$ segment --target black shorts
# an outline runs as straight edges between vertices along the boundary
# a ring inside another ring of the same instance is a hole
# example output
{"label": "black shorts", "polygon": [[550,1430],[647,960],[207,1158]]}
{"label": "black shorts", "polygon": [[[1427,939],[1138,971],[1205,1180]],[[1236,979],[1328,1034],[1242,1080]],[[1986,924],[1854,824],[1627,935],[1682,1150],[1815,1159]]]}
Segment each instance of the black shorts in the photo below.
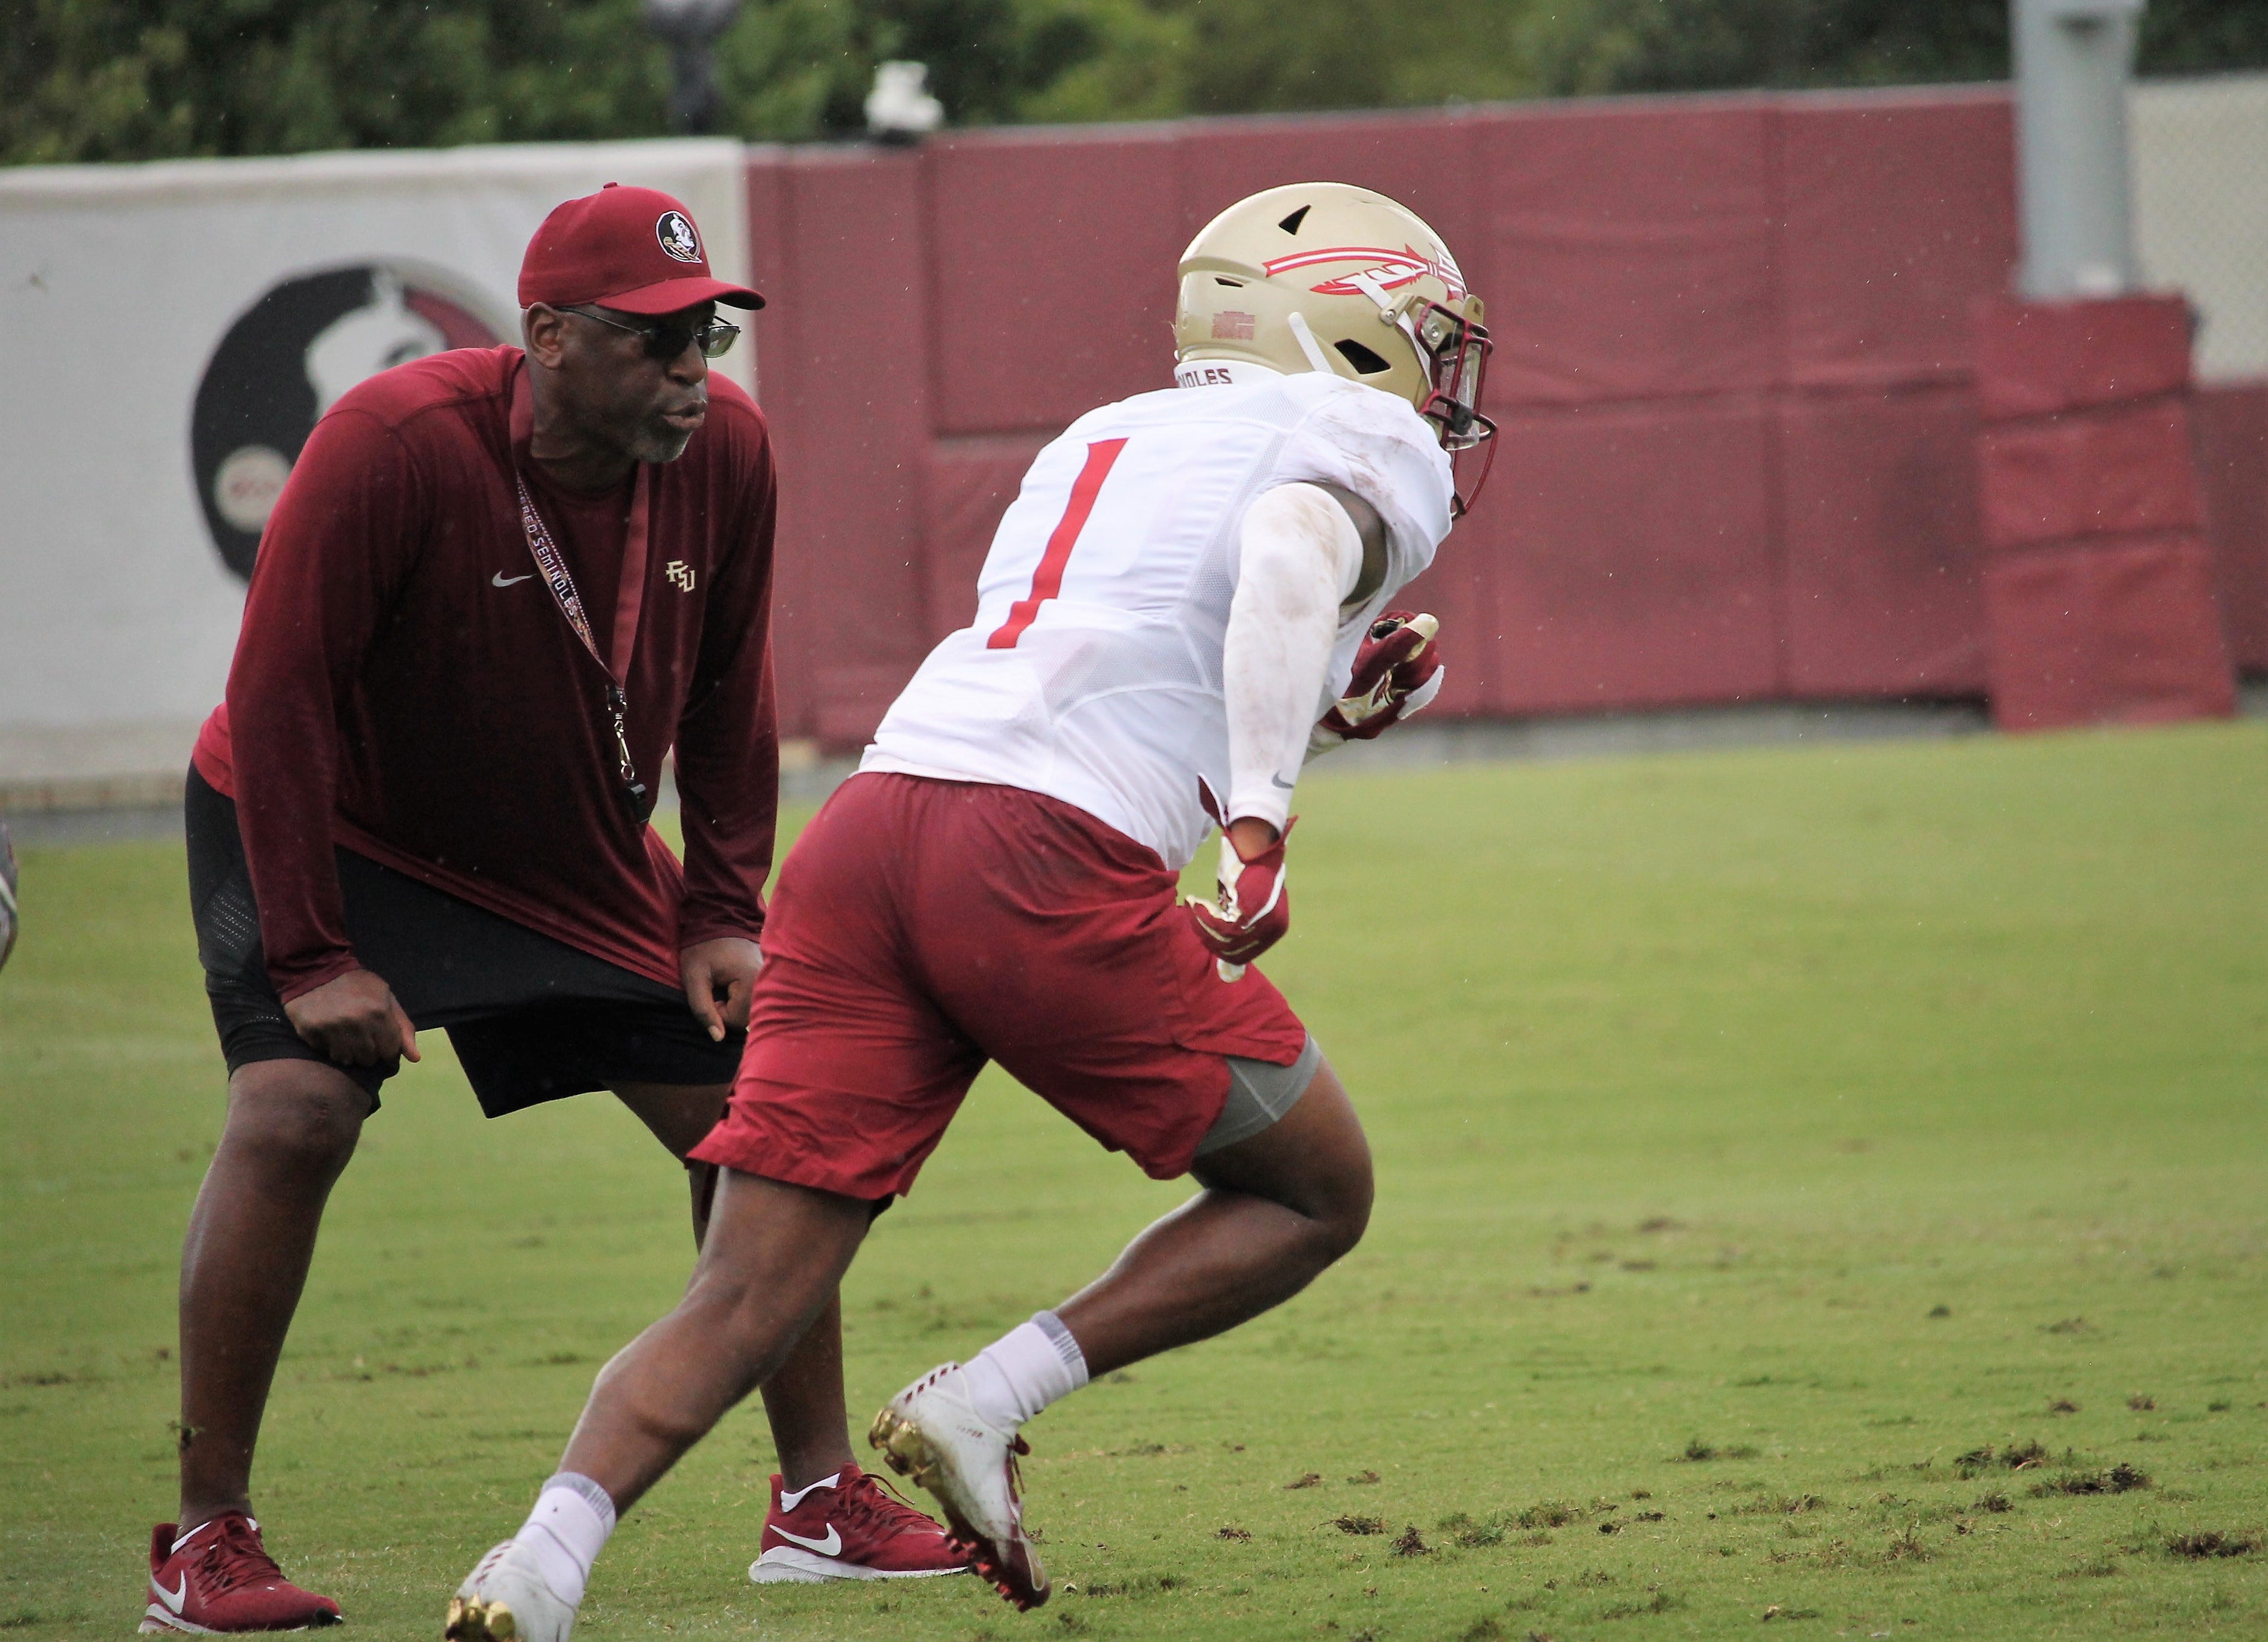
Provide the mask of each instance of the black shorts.
{"label": "black shorts", "polygon": [[[695,1086],[730,1084],[738,1068],[744,1033],[712,1042],[680,991],[536,932],[342,847],[335,850],[349,938],[362,965],[384,978],[418,1028],[444,1027],[486,1115],[495,1116],[551,1100],[630,1083]],[[368,1092],[375,1111],[379,1085],[400,1070],[399,1059],[372,1066],[340,1065],[316,1051],[294,1032],[268,973],[234,802],[190,769],[184,806],[191,904],[209,998],[229,1071],[254,1062],[298,1058],[333,1065]]]}

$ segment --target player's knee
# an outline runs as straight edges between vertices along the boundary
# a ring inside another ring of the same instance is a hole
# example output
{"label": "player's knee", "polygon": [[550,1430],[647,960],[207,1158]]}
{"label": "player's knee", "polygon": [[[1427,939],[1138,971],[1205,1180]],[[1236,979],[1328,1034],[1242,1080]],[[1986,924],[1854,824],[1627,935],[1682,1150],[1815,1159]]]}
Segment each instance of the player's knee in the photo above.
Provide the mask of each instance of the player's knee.
{"label": "player's knee", "polygon": [[1367,1228],[1374,1197],[1373,1182],[1366,1155],[1361,1160],[1359,1168],[1347,1170],[1322,1196],[1314,1218],[1317,1239],[1327,1265],[1344,1256],[1358,1245]]}
{"label": "player's knee", "polygon": [[683,1309],[698,1314],[703,1336],[736,1367],[743,1381],[743,1395],[770,1376],[794,1343],[787,1332],[787,1320],[779,1314],[777,1296],[770,1285],[758,1283],[750,1274],[706,1263],[697,1272],[683,1302]]}

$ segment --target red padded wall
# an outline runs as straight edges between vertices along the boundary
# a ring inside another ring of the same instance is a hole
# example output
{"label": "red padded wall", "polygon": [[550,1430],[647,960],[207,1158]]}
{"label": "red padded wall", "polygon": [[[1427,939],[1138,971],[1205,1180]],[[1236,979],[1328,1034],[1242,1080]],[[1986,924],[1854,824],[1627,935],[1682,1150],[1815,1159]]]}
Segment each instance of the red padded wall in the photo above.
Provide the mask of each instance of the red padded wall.
{"label": "red padded wall", "polygon": [[1952,92],[1852,94],[1790,103],[1779,116],[1785,232],[1782,257],[1790,381],[1806,387],[1859,388],[1965,380],[1972,366],[1971,305],[1979,292],[2003,290],[2016,260],[2011,109],[2000,91]]}
{"label": "red padded wall", "polygon": [[1764,483],[1771,430],[1764,407],[1703,401],[1675,409],[1603,410],[1578,416],[1522,416],[1509,422],[1488,504],[1504,511],[1497,526],[1513,548],[1493,565],[1501,644],[1496,711],[1518,714],[1763,698],[1779,693],[1771,524],[1773,504]]}
{"label": "red padded wall", "polygon": [[2004,549],[2103,534],[2199,531],[2203,521],[2185,402],[2169,395],[2132,405],[2109,407],[1987,426],[1978,445],[1984,534],[1993,548]]}
{"label": "red padded wall", "polygon": [[1175,264],[1185,242],[1171,132],[1102,130],[1092,133],[984,134],[939,142],[925,151],[932,247],[926,269],[935,318],[932,357],[939,434],[988,433],[1064,425],[1095,405],[1170,384]]}
{"label": "red padded wall", "polygon": [[931,419],[923,347],[927,324],[920,158],[881,150],[794,151],[752,169],[773,173],[751,183],[752,238],[784,247],[760,336],[762,394],[777,440],[781,477],[779,566],[776,588],[777,663],[785,731],[843,745],[863,740],[927,649],[920,482]]}
{"label": "red padded wall", "polygon": [[2006,729],[2049,729],[2102,723],[2158,723],[2228,714],[2234,710],[2234,695],[2213,601],[2213,567],[2208,549],[2193,535],[2132,539],[1998,557],[1986,569],[1987,600],[1993,636],[1992,670],[1994,718]]}
{"label": "red padded wall", "polygon": [[1763,99],[1694,102],[1649,99],[1596,106],[1541,107],[1483,120],[1477,141],[1478,193],[1489,214],[1480,256],[1492,284],[1483,292],[1499,344],[1491,384],[1498,402],[1562,403],[1763,388],[1778,379],[1782,349],[1773,268],[1776,232],[1771,157],[1774,113]]}
{"label": "red padded wall", "polygon": [[2110,722],[2151,722],[2226,714],[2235,709],[2234,680],[2218,607],[2190,422],[2188,313],[2179,298],[2126,298],[2044,303],[1998,299],[1978,305],[1978,460],[1994,714],[2004,727],[2031,729]]}
{"label": "red padded wall", "polygon": [[1914,392],[1797,399],[1781,413],[1789,692],[1800,698],[1975,696],[1986,688],[1984,637],[1975,495],[1970,485],[1946,481],[1965,472],[1974,446],[1976,423],[1972,397],[1955,387]]}
{"label": "red padded wall", "polygon": [[2234,659],[2245,671],[2268,672],[2268,385],[2200,389],[2192,401],[2192,423],[2220,610]]}
{"label": "red padded wall", "polygon": [[[2015,246],[2009,102],[2002,90],[1644,99],[1338,117],[1196,121],[1152,126],[957,133],[914,150],[752,150],[749,189],[756,278],[775,301],[758,323],[762,394],[777,434],[784,475],[777,657],[788,731],[855,746],[935,638],[967,620],[990,535],[1039,445],[1093,405],[1168,383],[1174,258],[1197,226],[1236,197],[1281,182],[1337,177],[1404,199],[1449,239],[1499,339],[1489,401],[1506,430],[1490,490],[1410,596],[1441,615],[1451,674],[1440,713],[1513,714],[1766,698],[1976,695],[1987,686],[1984,539],[2054,541],[2074,529],[2209,534],[2226,631],[2246,665],[2268,666],[2268,392],[2201,398],[2194,429],[2146,402],[2187,377],[2187,317],[2175,302],[2091,316],[2088,347],[2036,327],[1976,342],[1970,309],[2004,291]],[[2074,568],[2098,607],[2156,608],[2118,590],[2180,582],[2182,568]],[[1974,436],[1979,368],[1994,381],[1991,519],[1980,516]],[[2164,456],[2194,436],[2204,489],[2183,490]]]}

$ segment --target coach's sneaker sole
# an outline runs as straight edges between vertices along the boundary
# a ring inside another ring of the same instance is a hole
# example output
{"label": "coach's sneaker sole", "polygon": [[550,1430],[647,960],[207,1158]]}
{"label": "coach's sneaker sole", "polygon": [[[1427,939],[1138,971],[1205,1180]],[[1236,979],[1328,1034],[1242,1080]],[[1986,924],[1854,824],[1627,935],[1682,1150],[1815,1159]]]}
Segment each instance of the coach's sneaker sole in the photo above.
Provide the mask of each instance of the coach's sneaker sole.
{"label": "coach's sneaker sole", "polygon": [[948,1362],[916,1381],[880,1410],[870,1431],[870,1442],[882,1452],[890,1467],[935,1497],[958,1545],[1005,1599],[1022,1611],[1042,1606],[1051,1594],[1049,1583],[1021,1521],[1020,1485],[1014,1456],[1030,1452],[1020,1436],[999,1431],[975,1411],[960,1364]]}
{"label": "coach's sneaker sole", "polygon": [[553,1592],[530,1554],[513,1540],[499,1543],[482,1558],[449,1604],[443,1635],[446,1642],[569,1642],[577,1609]]}

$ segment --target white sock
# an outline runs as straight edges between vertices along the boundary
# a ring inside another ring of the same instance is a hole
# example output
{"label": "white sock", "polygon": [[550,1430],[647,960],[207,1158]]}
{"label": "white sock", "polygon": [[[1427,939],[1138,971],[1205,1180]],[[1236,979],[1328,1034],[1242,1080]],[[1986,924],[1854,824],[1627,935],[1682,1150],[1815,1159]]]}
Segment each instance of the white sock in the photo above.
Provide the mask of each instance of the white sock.
{"label": "white sock", "polygon": [[803,1489],[792,1491],[783,1490],[780,1498],[780,1510],[784,1514],[793,1510],[813,1491],[822,1488],[834,1488],[840,1485],[841,1472],[837,1472],[807,1485]]}
{"label": "white sock", "polygon": [[533,1554],[549,1586],[571,1606],[579,1606],[592,1566],[615,1527],[616,1514],[613,1502],[601,1485],[585,1476],[562,1472],[545,1482],[533,1512],[514,1538]]}
{"label": "white sock", "polygon": [[1087,1384],[1088,1372],[1083,1353],[1076,1340],[1053,1312],[1044,1310],[998,1339],[962,1367],[973,1403],[979,1415],[998,1429],[1012,1432],[1055,1401]]}

